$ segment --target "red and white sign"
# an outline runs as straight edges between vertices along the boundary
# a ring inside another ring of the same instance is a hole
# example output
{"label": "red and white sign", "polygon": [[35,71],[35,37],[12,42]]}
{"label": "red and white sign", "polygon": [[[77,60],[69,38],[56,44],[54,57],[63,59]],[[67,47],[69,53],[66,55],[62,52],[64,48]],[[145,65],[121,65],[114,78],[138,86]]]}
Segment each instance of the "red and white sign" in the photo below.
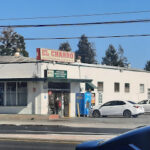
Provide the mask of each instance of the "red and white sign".
{"label": "red and white sign", "polygon": [[37,60],[48,60],[52,61],[65,62],[74,62],[75,60],[75,53],[73,52],[69,52],[57,50],[53,50],[42,48],[37,48]]}

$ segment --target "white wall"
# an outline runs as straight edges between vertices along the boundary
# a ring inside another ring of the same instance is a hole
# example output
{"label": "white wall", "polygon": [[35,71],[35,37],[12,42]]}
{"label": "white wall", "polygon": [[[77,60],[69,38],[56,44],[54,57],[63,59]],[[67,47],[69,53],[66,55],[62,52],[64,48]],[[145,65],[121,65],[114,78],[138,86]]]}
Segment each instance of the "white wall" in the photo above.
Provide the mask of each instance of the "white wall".
{"label": "white wall", "polygon": [[[38,65],[35,63],[26,63],[22,64],[0,64],[0,78],[29,78],[34,77],[35,73],[39,77],[44,77],[44,69],[61,70],[67,70],[68,76],[67,78],[74,79],[93,79],[92,83],[97,86],[97,82],[99,81],[104,83],[103,102],[105,102],[109,100],[118,99],[132,100],[136,102],[143,99],[147,99],[147,89],[150,88],[150,73],[142,71],[134,70],[120,70],[120,68],[110,67],[108,70],[108,67],[104,67],[96,65],[79,64],[64,65],[66,64],[44,63],[39,63]],[[28,84],[28,107],[22,107],[19,106],[15,107],[8,107],[0,106],[0,113],[8,113],[31,114],[48,114],[48,89],[44,89],[43,86],[44,82],[34,82],[30,81]],[[70,104],[70,116],[73,117],[75,116],[75,94],[80,92],[80,85],[79,83],[75,83],[71,83]],[[114,82],[120,82],[120,92],[114,93]],[[125,94],[124,90],[124,86],[125,82],[130,84],[130,92]],[[139,84],[145,84],[145,93],[140,93]],[[95,89],[96,97],[96,104],[98,104],[98,96],[97,89]],[[84,92],[84,83],[82,83],[81,86]],[[36,89],[34,92],[34,88]]]}
{"label": "white wall", "polygon": [[48,91],[47,87],[45,90],[44,85],[44,84],[48,84],[49,83],[45,83],[41,82],[41,114],[48,114]]}
{"label": "white wall", "polygon": [[[147,89],[150,88],[150,73],[144,72],[132,71],[124,70],[122,71],[113,69],[97,68],[86,67],[82,67],[81,72],[82,73],[81,76],[83,78],[87,76],[92,79],[93,79],[93,82],[91,82],[97,86],[97,82],[103,82],[104,86],[103,97],[103,102],[105,102],[109,100],[117,99],[132,100],[136,102],[140,100],[148,98],[147,97]],[[115,82],[119,82],[120,84],[120,92],[114,92],[114,84]],[[128,93],[127,94],[124,90],[124,85],[125,83],[129,83],[130,85],[130,92]],[[145,88],[145,92],[144,93],[140,93],[140,89],[139,85],[141,84],[144,84]],[[95,92],[97,92],[96,89]]]}
{"label": "white wall", "polygon": [[[43,106],[43,102],[42,105],[41,104],[41,97],[43,90],[42,92],[42,87],[43,83],[42,82],[30,81],[31,82],[27,82],[28,88],[28,96],[27,101],[28,99],[28,105],[26,106],[8,106],[10,107],[2,106],[0,108],[0,113],[4,113],[19,114],[41,114],[46,113],[41,110],[41,106],[42,106]],[[33,78],[36,76],[40,77],[41,75],[41,69],[39,64],[35,63],[24,63],[18,64],[20,63],[17,63],[13,64],[0,64],[0,79],[9,78],[11,79],[16,78]]]}
{"label": "white wall", "polygon": [[[41,71],[41,75],[44,76],[44,69],[61,70],[67,70],[68,74],[68,78],[81,79],[93,79],[92,83],[96,85],[97,87],[97,82],[99,82],[99,81],[104,83],[104,91],[102,92],[103,98],[103,102],[109,101],[110,100],[117,99],[132,100],[136,102],[147,98],[147,89],[150,88],[150,73],[143,71],[139,70],[116,67],[105,66],[99,65],[77,64],[72,64],[70,65],[45,63],[46,64],[42,64]],[[120,85],[120,92],[114,92],[114,83],[119,81]],[[127,93],[124,91],[124,84],[129,82],[130,86],[130,91],[131,92]],[[145,88],[145,92],[144,93],[140,93],[139,86],[140,84],[144,84]],[[98,96],[97,89],[93,90],[96,94],[96,105],[98,101]],[[83,82],[81,86],[82,88],[83,86]]]}
{"label": "white wall", "polygon": [[29,78],[34,77],[35,73],[38,76],[40,76],[40,65],[38,65],[35,63],[24,63],[20,64],[16,63],[18,64],[0,64],[0,78]]}
{"label": "white wall", "polygon": [[80,85],[79,83],[73,83],[75,82],[71,83],[71,87],[70,100],[70,112],[69,116],[71,117],[75,117],[76,115],[76,93],[79,93],[80,91],[80,87],[79,89]]}

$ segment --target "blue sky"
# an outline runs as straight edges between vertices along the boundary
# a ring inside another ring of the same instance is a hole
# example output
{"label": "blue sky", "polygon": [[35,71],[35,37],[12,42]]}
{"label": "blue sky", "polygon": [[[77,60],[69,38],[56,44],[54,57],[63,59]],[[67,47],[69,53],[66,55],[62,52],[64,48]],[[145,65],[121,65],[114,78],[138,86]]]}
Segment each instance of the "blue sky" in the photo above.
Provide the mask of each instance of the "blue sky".
{"label": "blue sky", "polygon": [[[86,14],[94,14],[107,13],[118,12],[131,11],[150,10],[150,1],[148,0],[91,0],[4,0],[0,0],[1,4],[0,15],[0,19],[10,18],[21,18],[36,17],[59,16],[77,15]],[[102,36],[113,35],[136,34],[146,34],[150,33],[150,23],[135,23],[133,24],[126,24],[104,25],[86,26],[58,27],[36,28],[31,28],[13,29],[18,33],[26,38],[35,37],[35,38],[42,37],[68,37],[81,36],[83,33],[87,36]],[[128,59],[132,67],[139,68],[144,68],[147,60],[150,60],[150,37],[137,37],[135,38],[126,38],[104,39],[89,39],[89,41],[95,44],[96,51],[97,55],[97,59],[100,63],[102,57],[104,57],[106,49],[108,48],[109,44],[113,44],[117,49],[119,44],[123,46],[125,52],[124,54]],[[142,13],[138,14],[130,14],[103,16],[84,17],[72,18],[65,18],[34,20],[2,21],[0,20],[0,25],[29,24],[43,24],[66,23],[93,22],[99,21],[115,21],[120,20],[143,19],[150,19],[150,13]],[[47,40],[43,41],[26,41],[26,48],[29,53],[30,57],[36,57],[36,48],[41,48],[58,49],[60,43],[68,41],[70,44],[73,51],[77,50],[77,45],[79,40]]]}

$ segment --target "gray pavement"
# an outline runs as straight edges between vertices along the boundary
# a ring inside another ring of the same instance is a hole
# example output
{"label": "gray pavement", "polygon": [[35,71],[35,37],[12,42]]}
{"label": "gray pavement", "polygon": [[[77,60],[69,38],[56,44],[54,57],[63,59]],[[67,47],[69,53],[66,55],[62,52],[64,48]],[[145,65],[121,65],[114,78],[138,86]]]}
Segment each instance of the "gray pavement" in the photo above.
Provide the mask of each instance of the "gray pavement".
{"label": "gray pavement", "polygon": [[[0,115],[0,125],[18,125],[16,126],[25,125],[50,125],[61,126],[80,127],[84,127],[103,128],[124,128],[133,129],[142,126],[146,125],[146,126],[150,124],[150,122],[149,121],[142,121],[143,119],[141,118],[102,118],[104,119],[98,118],[99,119],[91,118],[67,118],[53,119],[49,119],[49,116],[45,115],[9,115],[3,114],[5,115]],[[33,140],[38,141],[45,141],[49,142],[53,141],[79,143],[85,141],[100,139],[104,139],[107,140],[112,138],[116,136],[118,136],[118,134],[108,135],[88,135],[74,134],[76,135],[70,134],[30,134],[30,132],[27,133],[29,134],[8,134],[10,133],[4,134],[0,134],[0,140],[6,140],[4,139],[15,140],[25,140],[29,141]],[[148,120],[149,116],[146,116],[144,119]]]}

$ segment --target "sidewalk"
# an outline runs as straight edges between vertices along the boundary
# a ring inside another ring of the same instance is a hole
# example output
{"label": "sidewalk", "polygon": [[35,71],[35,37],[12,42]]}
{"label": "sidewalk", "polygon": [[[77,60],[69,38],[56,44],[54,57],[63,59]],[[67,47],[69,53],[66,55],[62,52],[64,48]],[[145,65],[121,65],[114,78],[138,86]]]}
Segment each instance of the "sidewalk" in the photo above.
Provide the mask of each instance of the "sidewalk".
{"label": "sidewalk", "polygon": [[87,124],[87,123],[82,121],[80,122],[79,123],[78,118],[67,118],[53,119],[49,119],[49,115],[19,115],[13,114],[15,115],[5,114],[0,114],[0,125],[4,124],[11,125],[52,125],[63,126],[80,127],[84,127],[101,128],[124,128],[133,129],[137,127],[137,126],[141,126],[144,125],[140,123],[138,124],[130,123],[125,125],[122,123],[117,122],[116,124],[112,123],[98,122],[94,122],[94,121]]}
{"label": "sidewalk", "polygon": [[[121,126],[118,124],[111,124],[99,123],[95,123],[95,122],[87,124],[83,122],[81,123],[75,122],[71,122],[69,118],[67,118],[53,119],[49,120],[49,116],[41,115],[7,115],[3,114],[5,115],[0,115],[0,125],[18,125],[16,126],[25,125],[40,125],[44,126],[45,125],[63,126],[78,127],[82,127],[109,128],[127,128],[131,129],[136,127],[138,125],[133,125],[135,124],[128,126]],[[19,140],[32,141],[30,140],[36,141],[55,142],[64,142],[79,143],[85,141],[101,139],[108,140],[118,135],[82,135],[64,134],[37,134],[39,133],[34,134],[30,134],[30,132],[26,133],[28,134],[0,134],[0,140],[6,139],[13,140]]]}

